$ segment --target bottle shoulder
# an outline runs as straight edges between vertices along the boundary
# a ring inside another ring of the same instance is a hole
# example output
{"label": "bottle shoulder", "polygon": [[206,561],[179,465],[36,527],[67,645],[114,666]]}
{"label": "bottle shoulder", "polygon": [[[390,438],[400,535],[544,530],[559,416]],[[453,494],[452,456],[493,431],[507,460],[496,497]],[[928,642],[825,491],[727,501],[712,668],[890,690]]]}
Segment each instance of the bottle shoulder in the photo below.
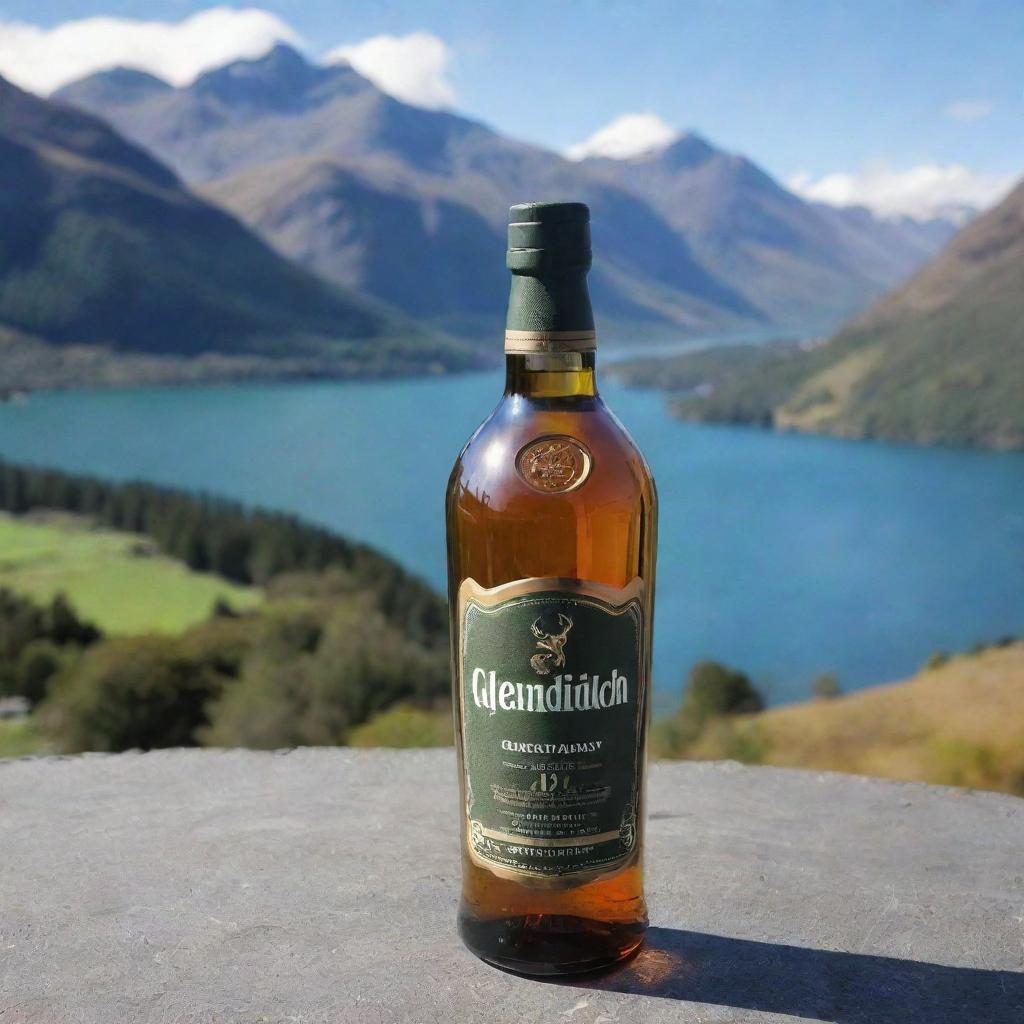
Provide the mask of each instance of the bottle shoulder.
{"label": "bottle shoulder", "polygon": [[[650,505],[655,501],[653,477],[641,452],[619,420],[598,396],[568,401],[533,402],[518,396],[504,396],[490,416],[475,430],[456,461],[449,482],[449,501],[458,501],[460,497],[486,495],[492,508],[537,498],[578,503],[639,502]],[[572,489],[543,494],[527,483],[521,470],[520,456],[525,450],[545,440],[569,439],[581,448],[587,459],[585,479]]]}

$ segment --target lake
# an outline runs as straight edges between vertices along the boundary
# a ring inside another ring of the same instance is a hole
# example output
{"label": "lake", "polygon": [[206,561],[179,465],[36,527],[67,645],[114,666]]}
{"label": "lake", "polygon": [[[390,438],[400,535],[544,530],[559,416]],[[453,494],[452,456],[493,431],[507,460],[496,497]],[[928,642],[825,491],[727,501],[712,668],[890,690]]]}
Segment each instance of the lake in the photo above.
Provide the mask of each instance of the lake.
{"label": "lake", "polygon": [[[645,452],[657,477],[661,505],[655,681],[659,709],[676,703],[687,667],[700,657],[712,657],[748,671],[773,703],[802,699],[818,673],[834,671],[847,690],[911,674],[935,650],[962,650],[1009,633],[1024,633],[1024,455],[863,443],[680,423],[669,417],[661,394],[628,390],[605,378],[603,393]],[[35,394],[24,404],[0,405],[0,454],[8,458],[119,479],[138,478],[231,496],[255,504],[288,510],[374,544],[438,585],[444,587],[443,493],[451,463],[471,431],[493,406],[502,388],[497,372],[429,380],[293,383]]]}

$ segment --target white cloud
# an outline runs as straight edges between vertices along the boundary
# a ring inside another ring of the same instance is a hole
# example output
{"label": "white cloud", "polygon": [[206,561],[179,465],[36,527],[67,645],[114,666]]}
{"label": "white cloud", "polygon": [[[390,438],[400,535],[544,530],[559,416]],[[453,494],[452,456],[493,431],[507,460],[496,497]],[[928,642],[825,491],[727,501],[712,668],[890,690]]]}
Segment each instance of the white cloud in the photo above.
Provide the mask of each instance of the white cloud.
{"label": "white cloud", "polygon": [[105,17],[95,17],[65,22],[48,29],[18,22],[0,21],[0,73],[22,87],[46,95],[63,85],[96,71],[121,66],[146,70],[176,85],[186,84],[203,72],[236,59],[262,56],[276,41],[300,42],[296,32],[271,13],[253,8],[237,9],[222,6],[204,10],[176,23]]}
{"label": "white cloud", "polygon": [[593,156],[625,159],[665,148],[680,134],[657,115],[652,113],[630,113],[618,117],[583,141],[567,148],[565,154],[569,159],[580,160]]}
{"label": "white cloud", "polygon": [[995,106],[994,101],[985,99],[964,99],[949,103],[944,112],[947,117],[953,120],[961,122],[973,122],[984,118],[991,114]]}
{"label": "white cloud", "polygon": [[883,165],[869,166],[855,173],[835,172],[817,178],[803,171],[788,180],[789,189],[806,198],[839,206],[863,205],[884,216],[906,215],[921,218],[962,213],[965,207],[980,209],[990,205],[1002,196],[1013,184],[1014,176],[981,173],[962,165],[945,165],[923,164],[903,170],[895,170]]}
{"label": "white cloud", "polygon": [[330,51],[324,58],[326,63],[346,62],[384,91],[401,100],[424,107],[435,108],[451,105],[456,100],[456,91],[448,76],[452,52],[443,40],[429,32],[419,31],[404,36],[378,35],[358,43],[342,45]]}
{"label": "white cloud", "polygon": [[[238,9],[222,6],[205,9],[177,23],[110,17],[94,17],[64,22],[48,29],[21,22],[0,20],[0,73],[22,87],[46,95],[68,83],[96,71],[122,66],[148,71],[176,85],[185,85],[204,72],[236,60],[260,57],[279,41],[301,46],[301,39],[292,27],[272,13],[256,8]],[[382,89],[403,100],[427,107],[450,106],[456,99],[455,89],[448,76],[452,53],[443,39],[421,30],[404,36],[380,35],[334,49],[324,58],[327,63],[346,61]]]}

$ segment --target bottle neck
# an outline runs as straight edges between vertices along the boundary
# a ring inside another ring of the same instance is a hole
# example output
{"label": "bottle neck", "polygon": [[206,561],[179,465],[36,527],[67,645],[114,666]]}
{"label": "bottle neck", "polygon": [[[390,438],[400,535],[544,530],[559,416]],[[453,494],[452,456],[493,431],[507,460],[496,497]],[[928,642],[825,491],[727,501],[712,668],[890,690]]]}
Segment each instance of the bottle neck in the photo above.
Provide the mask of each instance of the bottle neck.
{"label": "bottle neck", "polygon": [[550,255],[542,250],[510,249],[508,260],[512,275],[506,330],[506,396],[520,396],[532,400],[565,400],[595,398],[597,394],[595,375],[594,324],[586,278],[589,261],[589,246],[585,257],[554,270],[548,265]]}
{"label": "bottle neck", "polygon": [[505,395],[536,399],[582,398],[597,396],[595,369],[595,354],[593,350],[582,352],[536,353],[525,354],[515,353],[506,355],[506,380]]}

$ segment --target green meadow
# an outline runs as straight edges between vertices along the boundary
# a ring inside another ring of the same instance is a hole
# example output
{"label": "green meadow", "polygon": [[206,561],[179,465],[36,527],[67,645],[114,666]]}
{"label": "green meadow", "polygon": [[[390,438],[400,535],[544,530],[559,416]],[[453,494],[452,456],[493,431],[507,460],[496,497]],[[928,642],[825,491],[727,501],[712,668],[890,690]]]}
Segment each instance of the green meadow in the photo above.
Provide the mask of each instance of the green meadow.
{"label": "green meadow", "polygon": [[208,618],[219,599],[239,611],[257,606],[263,598],[258,588],[239,586],[214,575],[193,571],[182,563],[163,555],[146,537],[94,528],[87,521],[70,516],[54,514],[43,517],[16,518],[0,514],[0,586],[44,603],[63,591],[79,615],[109,634],[127,635],[151,632],[176,634]]}

